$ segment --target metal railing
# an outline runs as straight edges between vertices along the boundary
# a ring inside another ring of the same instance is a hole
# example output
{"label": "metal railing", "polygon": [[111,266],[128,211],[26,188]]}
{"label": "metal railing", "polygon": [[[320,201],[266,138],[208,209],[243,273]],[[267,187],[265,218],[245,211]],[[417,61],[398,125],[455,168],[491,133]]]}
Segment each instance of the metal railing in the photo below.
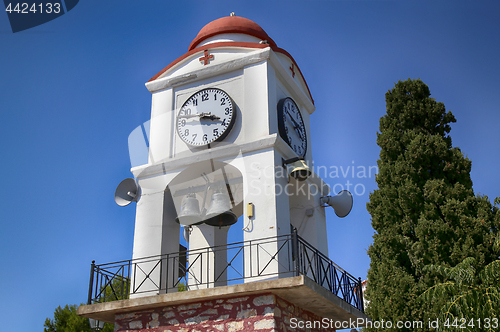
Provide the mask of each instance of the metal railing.
{"label": "metal railing", "polygon": [[184,291],[239,283],[243,281],[252,281],[291,276],[305,275],[357,309],[364,312],[360,278],[356,279],[295,233],[295,231],[288,235],[235,243],[227,245],[179,252],[163,255],[99,265],[92,261],[88,300],[88,304],[106,302],[128,298],[137,294],[151,295],[177,291]]}

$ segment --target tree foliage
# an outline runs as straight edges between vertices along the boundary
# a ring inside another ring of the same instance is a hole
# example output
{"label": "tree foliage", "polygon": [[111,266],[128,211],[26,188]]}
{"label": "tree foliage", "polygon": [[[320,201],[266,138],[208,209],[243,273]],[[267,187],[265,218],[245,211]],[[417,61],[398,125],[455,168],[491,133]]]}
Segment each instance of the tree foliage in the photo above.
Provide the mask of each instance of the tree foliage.
{"label": "tree foliage", "polygon": [[443,280],[438,272],[424,268],[432,264],[447,267],[454,266],[471,256],[477,266],[485,266],[497,258],[492,248],[500,223],[498,208],[492,206],[488,198],[474,195],[470,175],[471,161],[463,155],[459,148],[453,147],[449,133],[451,129],[450,124],[456,121],[452,113],[446,110],[444,104],[430,97],[430,89],[420,80],[399,81],[393,89],[386,93],[387,114],[380,119],[380,131],[377,135],[377,143],[381,149],[378,162],[379,172],[376,179],[379,188],[370,194],[370,201],[367,205],[375,232],[372,244],[368,250],[371,261],[368,277],[367,298],[370,302],[367,312],[372,320],[411,321],[435,319],[445,300],[422,303],[420,296],[427,288]]}
{"label": "tree foliage", "polygon": [[[93,332],[90,327],[89,319],[77,315],[77,305],[67,305],[63,308],[59,307],[55,308],[54,319],[47,318],[44,325],[44,332]],[[107,302],[125,299],[128,299],[130,284],[129,279],[114,276],[116,278],[108,279],[106,283],[101,289],[101,295],[99,300],[103,302]],[[114,325],[109,323],[105,323],[102,332],[110,332],[114,331]]]}
{"label": "tree foliage", "polygon": [[500,309],[500,260],[493,261],[478,272],[475,267],[476,263],[474,258],[468,257],[454,267],[450,268],[437,265],[428,265],[425,269],[436,273],[447,280],[430,287],[422,296],[425,301],[432,302],[446,300],[439,313],[437,331],[491,331],[499,329]]}
{"label": "tree foliage", "polygon": [[[76,312],[77,310],[77,305],[66,305],[64,308],[58,307],[55,310],[54,315],[54,319],[46,318],[44,326],[44,332],[93,332],[90,327],[89,319],[84,317],[78,316]],[[111,332],[115,330],[113,324],[106,323],[104,327],[103,332]]]}
{"label": "tree foliage", "polygon": [[[432,286],[421,295],[424,300],[430,302],[445,300],[438,317],[440,323],[437,327],[437,331],[493,331],[500,327],[500,260],[493,261],[479,271],[475,270],[477,265],[474,258],[468,257],[452,268],[432,264],[425,267],[426,270],[434,272],[443,277],[445,281]],[[492,249],[500,256],[500,233],[497,233]]]}

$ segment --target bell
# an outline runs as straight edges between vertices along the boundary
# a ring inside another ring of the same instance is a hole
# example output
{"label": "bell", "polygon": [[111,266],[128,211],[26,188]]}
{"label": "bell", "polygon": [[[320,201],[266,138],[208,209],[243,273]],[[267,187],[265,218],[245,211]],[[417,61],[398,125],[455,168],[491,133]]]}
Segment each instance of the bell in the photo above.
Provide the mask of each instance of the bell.
{"label": "bell", "polygon": [[223,226],[229,226],[237,222],[237,217],[231,210],[231,205],[229,201],[229,197],[225,194],[221,192],[217,191],[212,195],[210,206],[206,213],[205,219],[203,222],[209,225],[214,226],[222,227]]}
{"label": "bell", "polygon": [[199,202],[195,194],[191,193],[184,197],[181,204],[181,210],[176,219],[176,222],[184,226],[188,226],[200,223],[202,221],[200,214]]}

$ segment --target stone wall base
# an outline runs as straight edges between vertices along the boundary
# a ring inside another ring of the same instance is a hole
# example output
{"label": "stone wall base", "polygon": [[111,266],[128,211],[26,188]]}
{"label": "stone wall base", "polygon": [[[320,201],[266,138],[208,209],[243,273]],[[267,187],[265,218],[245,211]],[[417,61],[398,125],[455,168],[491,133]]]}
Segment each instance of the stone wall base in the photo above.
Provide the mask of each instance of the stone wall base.
{"label": "stone wall base", "polygon": [[115,331],[122,332],[140,331],[145,332],[187,332],[256,331],[260,332],[289,331],[299,332],[306,331],[330,332],[335,330],[320,317],[310,312],[305,308],[300,308],[271,293],[250,295],[208,300],[179,305],[168,306],[123,314],[115,315]]}

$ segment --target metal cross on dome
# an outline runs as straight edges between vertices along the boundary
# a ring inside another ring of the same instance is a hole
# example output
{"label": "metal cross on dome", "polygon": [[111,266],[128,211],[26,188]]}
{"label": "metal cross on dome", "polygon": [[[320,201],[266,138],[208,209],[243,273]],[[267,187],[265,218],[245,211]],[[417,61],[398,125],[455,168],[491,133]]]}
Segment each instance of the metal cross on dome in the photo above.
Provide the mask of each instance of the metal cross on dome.
{"label": "metal cross on dome", "polygon": [[204,56],[199,58],[200,62],[203,62],[203,65],[205,65],[209,64],[209,61],[214,59],[214,56],[210,54],[209,56],[208,51],[209,50],[204,50]]}

